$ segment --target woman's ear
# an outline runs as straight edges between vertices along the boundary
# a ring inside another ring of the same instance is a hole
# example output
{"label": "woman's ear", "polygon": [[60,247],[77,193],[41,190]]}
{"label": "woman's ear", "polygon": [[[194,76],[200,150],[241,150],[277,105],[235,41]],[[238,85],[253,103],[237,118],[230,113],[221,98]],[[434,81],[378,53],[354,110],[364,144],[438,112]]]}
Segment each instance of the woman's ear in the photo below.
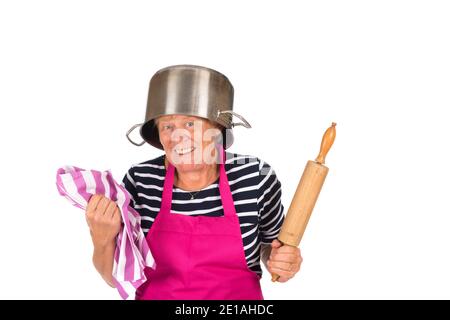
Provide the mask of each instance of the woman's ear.
{"label": "woman's ear", "polygon": [[223,142],[222,131],[218,124],[214,124],[213,128],[213,134],[211,138],[212,142],[213,140],[215,144],[219,144]]}

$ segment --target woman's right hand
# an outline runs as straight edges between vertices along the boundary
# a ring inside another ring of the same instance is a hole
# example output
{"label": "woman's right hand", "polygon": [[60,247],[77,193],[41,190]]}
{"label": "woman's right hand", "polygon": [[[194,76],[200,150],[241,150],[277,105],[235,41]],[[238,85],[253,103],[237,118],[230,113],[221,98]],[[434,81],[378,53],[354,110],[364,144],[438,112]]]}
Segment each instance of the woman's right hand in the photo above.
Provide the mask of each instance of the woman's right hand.
{"label": "woman's right hand", "polygon": [[89,227],[94,247],[99,248],[104,248],[113,243],[120,230],[121,224],[121,215],[118,207],[115,202],[99,194],[94,194],[89,201],[86,210],[86,220]]}

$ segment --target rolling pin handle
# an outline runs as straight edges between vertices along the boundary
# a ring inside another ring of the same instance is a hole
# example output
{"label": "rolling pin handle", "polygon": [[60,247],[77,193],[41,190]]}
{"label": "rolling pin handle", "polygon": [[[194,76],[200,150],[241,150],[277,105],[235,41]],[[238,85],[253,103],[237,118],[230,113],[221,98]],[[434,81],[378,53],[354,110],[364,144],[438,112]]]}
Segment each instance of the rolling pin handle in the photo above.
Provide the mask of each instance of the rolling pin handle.
{"label": "rolling pin handle", "polygon": [[315,160],[316,162],[320,164],[324,164],[325,162],[325,158],[333,143],[336,135],[336,128],[335,130],[336,123],[332,121],[332,124],[326,131],[323,136],[322,140],[319,154]]}
{"label": "rolling pin handle", "polygon": [[280,276],[276,274],[272,274],[272,278],[271,281],[273,282],[277,282]]}

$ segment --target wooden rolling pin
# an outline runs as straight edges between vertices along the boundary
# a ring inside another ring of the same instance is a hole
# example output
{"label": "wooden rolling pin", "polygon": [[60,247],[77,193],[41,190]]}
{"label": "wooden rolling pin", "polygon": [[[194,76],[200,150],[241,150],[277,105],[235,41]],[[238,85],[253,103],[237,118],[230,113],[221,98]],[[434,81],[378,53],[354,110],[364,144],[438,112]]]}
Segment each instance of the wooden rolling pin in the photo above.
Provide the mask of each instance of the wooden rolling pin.
{"label": "wooden rolling pin", "polygon": [[[299,245],[316,202],[324,182],[329,169],[324,165],[326,156],[334,141],[336,134],[335,125],[334,121],[331,126],[326,131],[322,139],[320,151],[318,157],[313,161],[308,161],[296,190],[280,232],[277,239],[284,245],[288,245],[296,247]],[[280,278],[277,274],[272,274],[272,281],[275,282]]]}

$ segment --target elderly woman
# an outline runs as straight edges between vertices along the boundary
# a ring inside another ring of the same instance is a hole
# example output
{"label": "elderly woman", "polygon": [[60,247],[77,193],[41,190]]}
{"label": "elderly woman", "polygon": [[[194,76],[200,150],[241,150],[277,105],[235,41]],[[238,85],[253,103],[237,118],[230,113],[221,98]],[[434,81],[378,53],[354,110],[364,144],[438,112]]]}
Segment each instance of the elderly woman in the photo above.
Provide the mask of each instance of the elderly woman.
{"label": "elderly woman", "polygon": [[[283,206],[281,202],[281,185],[272,168],[259,158],[224,151],[233,143],[232,127],[237,125],[250,126],[243,118],[232,111],[233,87],[224,75],[214,70],[199,66],[181,65],[162,69],[153,76],[150,83],[149,96],[145,123],[138,125],[144,141],[165,151],[160,157],[131,166],[122,183],[131,195],[132,205],[142,218],[142,227],[156,264],[156,269],[146,268],[147,281],[136,290],[136,299],[263,299],[260,283],[262,272],[260,264],[261,259],[270,273],[280,274],[279,283],[290,279],[299,271],[302,259],[298,248],[283,245],[276,239],[283,221]],[[93,263],[107,283],[113,286],[112,271],[115,240],[120,228],[116,204],[102,196],[97,195],[91,198],[87,210],[87,219],[94,245]],[[232,114],[241,119],[243,123],[232,123]]]}

